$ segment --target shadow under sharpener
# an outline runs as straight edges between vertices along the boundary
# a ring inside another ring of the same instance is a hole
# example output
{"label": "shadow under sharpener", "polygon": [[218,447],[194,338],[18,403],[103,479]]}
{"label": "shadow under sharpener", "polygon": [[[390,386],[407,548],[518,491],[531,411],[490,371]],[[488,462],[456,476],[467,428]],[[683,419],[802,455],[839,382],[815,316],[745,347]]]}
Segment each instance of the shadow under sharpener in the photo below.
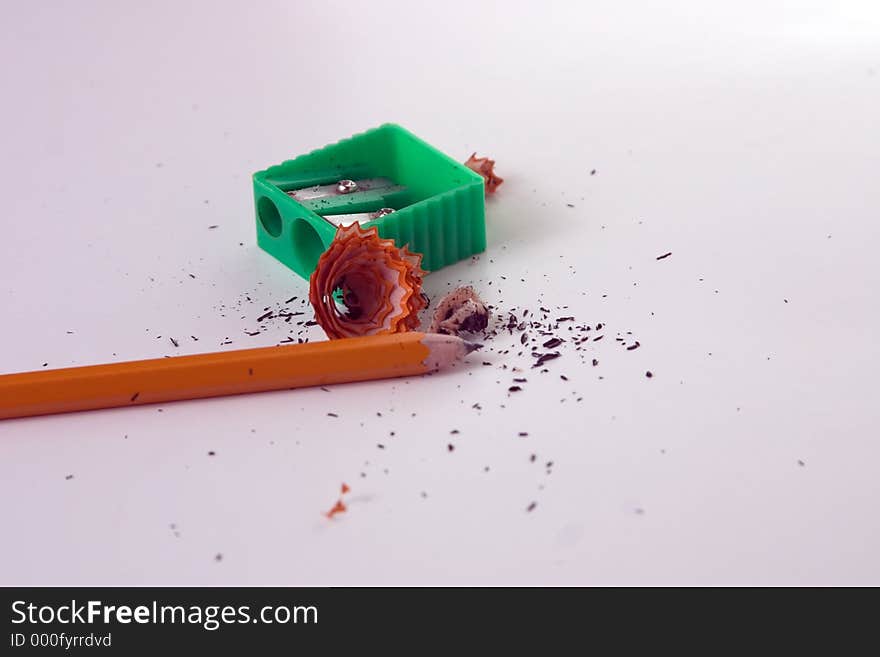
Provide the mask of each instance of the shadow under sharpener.
{"label": "shadow under sharpener", "polygon": [[[422,268],[432,271],[482,252],[486,248],[484,180],[480,175],[440,152],[400,126],[386,124],[253,174],[257,236],[259,246],[305,279],[309,278],[322,254],[333,240],[337,230],[336,216],[358,214],[362,227],[377,226],[380,237],[393,239],[398,248],[408,244],[410,250],[423,255]],[[299,194],[314,186],[335,185],[341,180],[372,181],[382,179],[387,183],[355,193],[326,195],[302,200],[291,196],[297,189]],[[386,208],[395,211],[373,219],[369,215]]]}

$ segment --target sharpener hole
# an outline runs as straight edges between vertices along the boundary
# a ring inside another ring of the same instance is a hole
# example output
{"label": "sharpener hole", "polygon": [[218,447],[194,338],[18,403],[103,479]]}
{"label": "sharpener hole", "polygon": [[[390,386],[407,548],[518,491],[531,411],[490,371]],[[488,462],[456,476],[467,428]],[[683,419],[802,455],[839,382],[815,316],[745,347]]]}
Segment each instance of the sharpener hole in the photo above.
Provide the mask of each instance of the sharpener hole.
{"label": "sharpener hole", "polygon": [[300,218],[293,221],[292,228],[292,243],[294,254],[301,264],[303,271],[311,273],[315,268],[321,255],[325,249],[324,245],[319,235],[312,225],[307,220]]}
{"label": "sharpener hole", "polygon": [[282,230],[282,222],[280,214],[275,204],[269,198],[264,196],[259,199],[257,207],[258,216],[263,227],[272,237],[279,237]]}

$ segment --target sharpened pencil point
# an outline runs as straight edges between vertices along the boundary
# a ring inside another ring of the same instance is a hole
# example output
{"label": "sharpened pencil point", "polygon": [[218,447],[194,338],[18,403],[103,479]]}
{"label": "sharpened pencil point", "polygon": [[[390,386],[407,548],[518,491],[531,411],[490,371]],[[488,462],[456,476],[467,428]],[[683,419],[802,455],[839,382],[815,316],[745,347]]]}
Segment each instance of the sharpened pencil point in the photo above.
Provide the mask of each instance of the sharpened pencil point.
{"label": "sharpened pencil point", "polygon": [[479,343],[467,342],[465,344],[466,354],[482,348],[483,344]]}

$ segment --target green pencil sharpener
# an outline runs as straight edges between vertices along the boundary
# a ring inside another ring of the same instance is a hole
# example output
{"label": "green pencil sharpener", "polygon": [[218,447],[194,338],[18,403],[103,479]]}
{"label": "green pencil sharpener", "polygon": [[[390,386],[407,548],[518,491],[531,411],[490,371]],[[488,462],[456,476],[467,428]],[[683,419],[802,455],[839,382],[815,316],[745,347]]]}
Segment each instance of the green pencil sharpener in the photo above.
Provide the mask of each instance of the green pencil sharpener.
{"label": "green pencil sharpener", "polygon": [[309,278],[321,255],[333,239],[338,227],[357,221],[362,227],[377,226],[379,235],[423,255],[422,268],[432,271],[484,251],[486,246],[484,180],[480,175],[437,150],[397,124],[387,124],[253,174],[257,237],[259,246],[305,279]]}

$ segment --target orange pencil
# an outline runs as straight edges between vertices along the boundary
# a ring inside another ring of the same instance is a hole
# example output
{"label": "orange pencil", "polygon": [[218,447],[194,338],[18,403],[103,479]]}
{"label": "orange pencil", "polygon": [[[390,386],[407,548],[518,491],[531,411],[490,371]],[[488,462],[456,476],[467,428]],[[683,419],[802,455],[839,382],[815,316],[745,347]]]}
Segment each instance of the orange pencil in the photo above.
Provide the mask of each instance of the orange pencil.
{"label": "orange pencil", "polygon": [[31,372],[0,375],[0,419],[219,396],[414,375],[434,371],[453,362],[480,346],[453,336],[411,332],[290,345]]}

